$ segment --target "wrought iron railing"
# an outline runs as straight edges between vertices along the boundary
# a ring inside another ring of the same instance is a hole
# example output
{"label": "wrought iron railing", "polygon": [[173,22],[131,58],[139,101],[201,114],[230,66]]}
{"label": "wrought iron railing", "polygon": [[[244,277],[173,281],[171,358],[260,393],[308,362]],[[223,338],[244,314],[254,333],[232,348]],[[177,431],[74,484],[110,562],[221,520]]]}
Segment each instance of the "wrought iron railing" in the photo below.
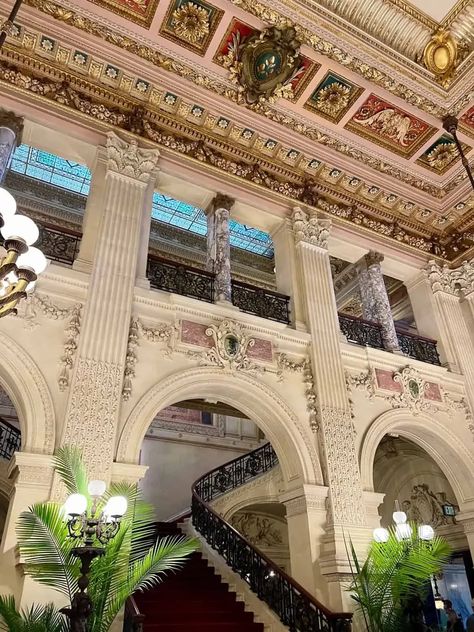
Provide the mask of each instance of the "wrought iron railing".
{"label": "wrought iron railing", "polygon": [[15,452],[20,450],[21,442],[21,435],[20,430],[12,425],[4,419],[0,417],[0,457],[5,459],[10,460]]}
{"label": "wrought iron railing", "polygon": [[127,600],[125,604],[125,611],[123,632],[143,632],[143,625],[145,617],[139,610],[133,596],[130,596]]}
{"label": "wrought iron railing", "polygon": [[39,225],[40,236],[38,241],[35,245],[40,248],[48,259],[65,264],[72,265],[78,253],[81,240],[81,235],[78,233],[70,232],[63,229],[58,229],[43,225]]}
{"label": "wrought iron railing", "polygon": [[333,613],[322,605],[300,585],[248,541],[211,508],[209,502],[221,495],[274,467],[278,460],[271,446],[267,444],[208,473],[196,482],[193,487],[192,510],[192,520],[195,527],[212,547],[224,558],[229,566],[245,580],[253,592],[270,606],[291,632],[347,632],[351,630],[352,615],[348,613]]}
{"label": "wrought iron railing", "polygon": [[379,324],[349,315],[341,313],[339,315],[339,322],[341,331],[346,338],[348,342],[352,342],[360,345],[384,349],[381,326]]}
{"label": "wrought iron railing", "polygon": [[232,280],[232,304],[243,311],[264,318],[288,324],[290,321],[289,305],[290,297],[268,290],[238,281]]}
{"label": "wrought iron railing", "polygon": [[148,259],[148,264],[147,275],[151,285],[154,288],[194,298],[208,302],[213,302],[214,298],[214,276],[212,273],[150,255]]}
{"label": "wrought iron railing", "polygon": [[400,349],[402,353],[412,358],[428,363],[439,365],[441,364],[437,348],[437,343],[435,340],[419,336],[418,335],[403,331],[397,329],[397,335]]}

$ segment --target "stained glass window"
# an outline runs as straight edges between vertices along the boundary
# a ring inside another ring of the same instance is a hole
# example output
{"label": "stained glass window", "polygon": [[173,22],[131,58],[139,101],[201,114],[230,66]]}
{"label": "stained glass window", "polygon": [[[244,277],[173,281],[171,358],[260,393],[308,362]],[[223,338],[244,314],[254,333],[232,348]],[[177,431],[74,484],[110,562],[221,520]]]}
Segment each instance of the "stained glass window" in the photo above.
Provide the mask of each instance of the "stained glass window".
{"label": "stained glass window", "polygon": [[87,196],[90,188],[91,174],[89,170],[86,166],[67,160],[53,154],[22,144],[15,150],[10,167],[12,171],[16,172],[55,186]]}
{"label": "stained glass window", "polygon": [[[200,235],[206,235],[207,227],[205,215],[203,210],[156,192],[153,197],[152,217],[157,220]],[[247,226],[231,219],[230,224],[230,241],[232,246],[271,258],[273,254],[273,244],[270,235],[258,229]]]}
{"label": "stained glass window", "polygon": [[[13,171],[61,188],[87,196],[90,189],[91,173],[87,167],[33,147],[23,144],[15,150],[10,167]],[[207,233],[206,217],[202,209],[180,201],[155,191],[153,198],[152,217],[157,220],[203,236]],[[230,219],[230,240],[232,246],[264,256],[273,257],[273,244],[269,234]]]}

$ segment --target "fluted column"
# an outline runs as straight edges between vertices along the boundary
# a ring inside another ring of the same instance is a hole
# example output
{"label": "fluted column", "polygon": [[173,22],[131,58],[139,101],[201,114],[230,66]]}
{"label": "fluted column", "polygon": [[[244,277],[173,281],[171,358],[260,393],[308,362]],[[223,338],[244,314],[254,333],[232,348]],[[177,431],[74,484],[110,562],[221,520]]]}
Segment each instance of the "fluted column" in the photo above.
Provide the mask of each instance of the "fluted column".
{"label": "fluted column", "polygon": [[381,263],[384,258],[382,254],[371,251],[358,261],[356,265],[358,273],[360,294],[363,311],[363,318],[378,323],[381,327],[384,346],[387,350],[393,351],[399,348],[398,340],[390,305],[381,267]]}
{"label": "fluted column", "polygon": [[[320,219],[314,214],[309,214],[297,207],[293,213],[293,225],[300,270],[304,291],[308,326],[311,337],[311,357],[317,401],[318,429],[315,439],[319,444],[324,461],[325,482],[329,489],[328,498],[328,522],[325,549],[319,562],[324,574],[332,576],[330,581],[339,582],[336,575],[349,572],[343,532],[348,531],[356,541],[359,536],[366,540],[367,533],[365,512],[355,439],[355,431],[351,415],[340,346],[340,332],[327,243],[331,225],[331,220]],[[334,607],[343,607],[343,590],[338,588],[337,593],[340,601],[335,603],[335,593],[329,592]]]}
{"label": "fluted column", "polygon": [[453,356],[452,361],[465,377],[466,395],[474,415],[474,337],[470,327],[471,317],[469,305],[463,305],[463,301],[471,301],[471,295],[474,291],[474,262],[465,262],[460,268],[450,269],[446,266],[441,267],[432,260],[424,271],[431,288],[438,318],[443,324],[443,332],[445,339],[445,348],[449,348]]}
{"label": "fluted column", "polygon": [[126,142],[113,133],[108,133],[106,150],[107,162],[103,198],[103,210],[92,269],[75,365],[71,383],[62,442],[80,444],[91,475],[109,478],[112,464],[115,436],[118,422],[128,334],[136,275],[143,215],[148,212],[145,203],[148,188],[156,177],[156,167],[159,156],[158,150],[140,149],[135,140]]}
{"label": "fluted column", "polygon": [[13,112],[0,108],[0,184],[4,181],[12,155],[16,148],[21,142],[21,138],[23,130],[23,118],[18,116]]}
{"label": "fluted column", "polygon": [[230,229],[229,224],[230,216],[230,212],[235,202],[233,198],[219,193],[215,196],[206,212],[207,222],[207,269],[215,274],[215,301],[225,301],[230,303],[232,299],[231,292],[230,242]]}

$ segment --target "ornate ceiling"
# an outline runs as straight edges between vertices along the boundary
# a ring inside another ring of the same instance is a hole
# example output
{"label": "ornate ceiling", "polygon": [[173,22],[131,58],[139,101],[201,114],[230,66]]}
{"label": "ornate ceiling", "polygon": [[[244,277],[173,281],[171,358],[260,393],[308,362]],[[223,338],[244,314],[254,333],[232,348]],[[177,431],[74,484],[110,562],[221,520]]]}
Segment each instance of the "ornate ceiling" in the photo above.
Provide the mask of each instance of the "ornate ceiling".
{"label": "ornate ceiling", "polygon": [[[43,101],[94,127],[115,126],[143,136],[185,156],[300,202],[314,204],[327,213],[433,255],[452,261],[469,256],[474,243],[474,197],[450,136],[442,131],[441,118],[449,112],[461,117],[459,136],[471,161],[474,156],[474,131],[474,0],[443,0],[442,4],[421,0],[198,0],[83,0],[71,1],[25,0],[13,33],[7,40],[0,65],[0,81],[17,98]],[[432,62],[449,64],[436,74]]]}

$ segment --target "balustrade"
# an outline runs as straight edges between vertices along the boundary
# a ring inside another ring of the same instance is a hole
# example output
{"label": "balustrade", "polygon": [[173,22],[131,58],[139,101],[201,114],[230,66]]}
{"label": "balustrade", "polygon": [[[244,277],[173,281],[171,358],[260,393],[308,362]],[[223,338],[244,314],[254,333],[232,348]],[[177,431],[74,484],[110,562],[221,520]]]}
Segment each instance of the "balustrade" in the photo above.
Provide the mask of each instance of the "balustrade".
{"label": "balustrade", "polygon": [[352,342],[361,345],[382,349],[384,348],[381,327],[376,323],[363,320],[363,319],[341,313],[339,316],[339,322],[341,331],[344,335],[348,342]]}
{"label": "balustrade", "polygon": [[213,302],[214,298],[214,275],[209,272],[201,270],[182,264],[166,260],[153,256],[149,256],[147,275],[151,285],[154,288],[186,296],[208,302]]}
{"label": "balustrade", "polygon": [[12,425],[2,418],[0,418],[0,457],[5,459],[10,460],[15,452],[20,450],[21,442],[21,434],[19,429]]}
{"label": "balustrade", "polygon": [[277,456],[269,443],[252,452],[210,472],[197,481],[193,487],[192,510],[192,518],[193,524],[211,546],[225,559],[227,563],[272,610],[276,613],[291,632],[347,632],[351,630],[351,613],[333,613],[323,606],[301,586],[248,541],[220,516],[216,513],[208,503],[219,496],[266,472],[278,463]]}
{"label": "balustrade", "polygon": [[436,365],[441,365],[437,347],[437,343],[435,340],[423,337],[404,331],[397,329],[397,334],[400,350],[405,355],[423,362],[430,363]]}
{"label": "balustrade", "polygon": [[289,307],[289,297],[285,295],[237,281],[232,280],[232,304],[243,311],[264,318],[287,324],[290,322]]}
{"label": "balustrade", "polygon": [[78,253],[81,240],[81,235],[65,229],[52,228],[44,225],[39,226],[40,233],[39,240],[35,245],[40,248],[48,259],[65,264],[72,265]]}

